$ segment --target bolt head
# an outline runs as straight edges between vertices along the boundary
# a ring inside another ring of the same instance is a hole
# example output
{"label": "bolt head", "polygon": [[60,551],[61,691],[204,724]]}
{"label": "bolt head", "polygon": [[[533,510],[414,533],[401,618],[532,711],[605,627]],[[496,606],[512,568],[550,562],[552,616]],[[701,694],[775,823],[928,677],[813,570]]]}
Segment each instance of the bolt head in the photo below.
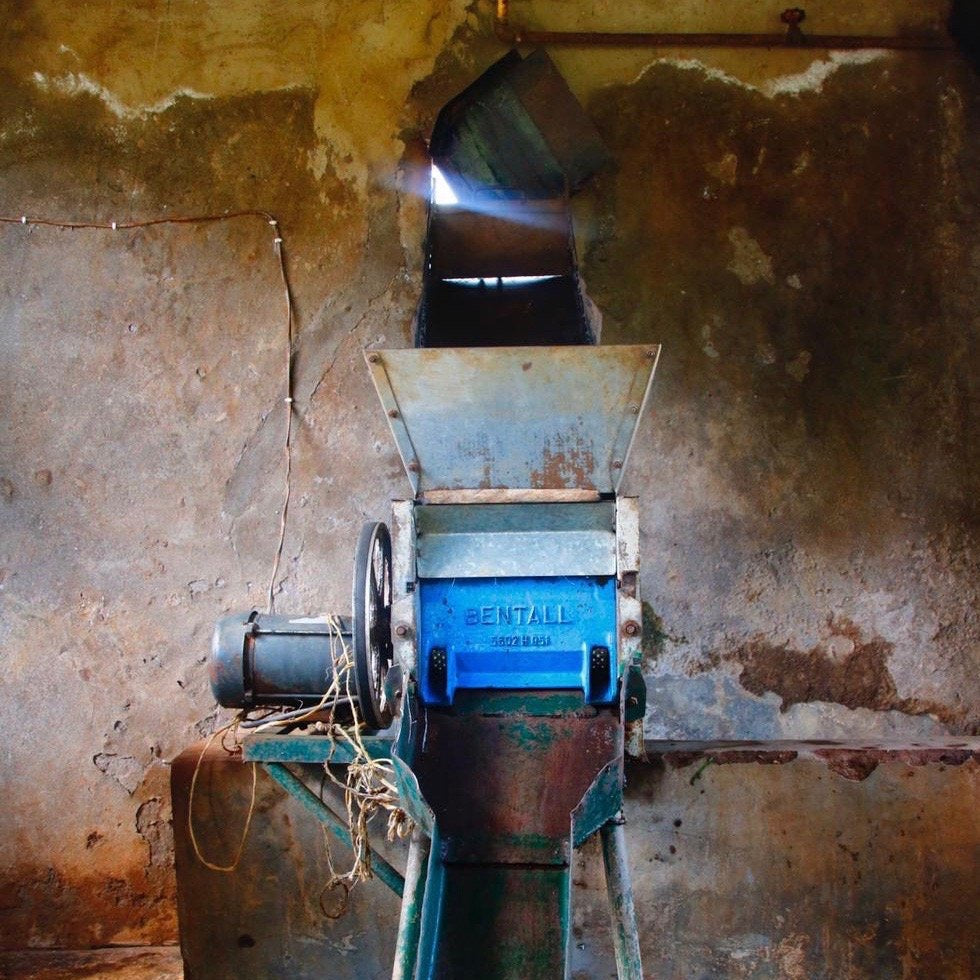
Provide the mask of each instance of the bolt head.
{"label": "bolt head", "polygon": [[395,629],[395,634],[399,637],[403,638],[407,636],[409,632],[408,626],[404,624],[398,624]]}
{"label": "bolt head", "polygon": [[380,355],[376,354],[377,353],[373,353],[368,355],[368,361],[371,363],[378,363],[380,360]]}
{"label": "bolt head", "polygon": [[635,636],[639,634],[640,630],[639,624],[634,621],[627,621],[624,625],[623,630],[626,635],[631,636]]}

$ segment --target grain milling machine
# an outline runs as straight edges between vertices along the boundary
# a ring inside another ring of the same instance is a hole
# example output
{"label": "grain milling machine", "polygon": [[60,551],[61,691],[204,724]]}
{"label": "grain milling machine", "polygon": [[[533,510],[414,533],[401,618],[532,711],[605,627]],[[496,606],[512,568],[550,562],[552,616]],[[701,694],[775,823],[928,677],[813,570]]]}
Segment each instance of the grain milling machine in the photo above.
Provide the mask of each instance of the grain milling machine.
{"label": "grain milling machine", "polygon": [[[367,524],[356,554],[353,621],[341,621],[354,654],[357,704],[368,728],[383,729],[395,704],[390,667],[401,668],[401,710],[388,737],[403,806],[428,839],[413,841],[416,881],[406,880],[400,950],[403,977],[553,978],[566,975],[573,849],[601,832],[621,977],[641,977],[621,819],[625,722],[638,688],[629,681],[640,660],[641,612],[637,583],[639,557],[637,500],[616,494],[657,361],[657,348],[562,346],[368,351],[365,357],[415,493],[394,503],[392,536],[384,524]],[[214,693],[226,707],[317,703],[331,683],[330,624],[312,618],[229,616],[218,625],[212,661]],[[315,735],[270,735],[254,743],[260,762],[310,761],[301,743]]]}
{"label": "grain milling machine", "polygon": [[[356,548],[351,618],[229,615],[216,628],[211,664],[212,686],[220,705],[247,710],[274,706],[280,728],[245,741],[245,758],[256,761],[341,837],[345,829],[285,763],[344,762],[344,750],[322,733],[289,727],[337,687],[337,642],[353,654],[341,692],[372,756],[391,761],[401,804],[416,826],[404,877],[378,857],[373,870],[403,897],[394,978],[551,978],[568,976],[574,850],[597,832],[602,840],[619,977],[642,978],[621,813],[625,724],[643,716],[638,501],[618,493],[660,350],[649,346],[596,346],[575,264],[567,195],[553,199],[488,194],[482,173],[481,197],[430,211],[425,280],[414,349],[365,351],[365,360],[413,492],[393,505],[392,524],[366,524]],[[485,150],[472,119],[510,92],[513,114],[539,102],[568,104],[567,93],[547,59],[510,55],[483,78],[445,109],[432,148],[462,197],[468,190],[466,155]],[[570,160],[542,142],[526,111],[517,127],[531,142],[520,164],[566,189],[601,157],[588,131]],[[460,310],[491,310],[489,331],[459,323]],[[558,331],[548,309],[563,309],[568,324]]]}

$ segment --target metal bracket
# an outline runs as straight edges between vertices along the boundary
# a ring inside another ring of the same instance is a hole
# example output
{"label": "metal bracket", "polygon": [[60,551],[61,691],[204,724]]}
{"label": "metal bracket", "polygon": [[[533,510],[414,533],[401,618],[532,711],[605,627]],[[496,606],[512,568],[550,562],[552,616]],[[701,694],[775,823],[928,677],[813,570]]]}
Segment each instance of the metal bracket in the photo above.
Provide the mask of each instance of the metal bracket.
{"label": "metal bracket", "polygon": [[[349,847],[353,847],[350,835],[347,827],[326,804],[283,764],[278,762],[270,762],[263,765],[269,776],[291,795],[332,833]],[[399,898],[403,896],[405,881],[403,876],[376,852],[372,854],[371,867],[376,876],[390,888]]]}
{"label": "metal bracket", "polygon": [[392,434],[401,457],[414,493],[418,494],[420,478],[420,463],[389,379],[382,354],[377,351],[365,351],[364,355],[376,389],[389,423]]}

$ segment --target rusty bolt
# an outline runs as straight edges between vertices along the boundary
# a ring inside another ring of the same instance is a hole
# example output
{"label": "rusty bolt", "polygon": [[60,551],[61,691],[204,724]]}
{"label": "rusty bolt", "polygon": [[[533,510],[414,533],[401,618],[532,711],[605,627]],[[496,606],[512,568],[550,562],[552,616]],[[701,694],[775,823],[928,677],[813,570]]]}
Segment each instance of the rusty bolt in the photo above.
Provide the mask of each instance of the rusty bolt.
{"label": "rusty bolt", "polygon": [[630,413],[634,415],[638,415],[640,411],[640,405],[631,405],[629,409]]}
{"label": "rusty bolt", "polygon": [[657,351],[652,349],[646,351],[646,356],[651,359],[655,358],[657,355]]}
{"label": "rusty bolt", "polygon": [[420,468],[418,462],[413,461],[408,464],[408,471],[415,473],[419,472]]}
{"label": "rusty bolt", "polygon": [[637,636],[640,632],[640,627],[637,622],[630,620],[625,623],[623,627],[623,632],[628,636]]}
{"label": "rusty bolt", "polygon": [[622,468],[622,460],[614,459],[611,464],[613,469],[618,469]]}
{"label": "rusty bolt", "polygon": [[393,419],[398,418],[399,414],[398,410],[394,409],[390,409],[387,413],[389,417]]}
{"label": "rusty bolt", "polygon": [[380,361],[380,357],[377,353],[373,353],[368,356],[368,361],[372,363],[377,363]]}
{"label": "rusty bolt", "polygon": [[395,633],[398,637],[405,638],[409,633],[409,627],[404,624],[398,624],[395,629]]}

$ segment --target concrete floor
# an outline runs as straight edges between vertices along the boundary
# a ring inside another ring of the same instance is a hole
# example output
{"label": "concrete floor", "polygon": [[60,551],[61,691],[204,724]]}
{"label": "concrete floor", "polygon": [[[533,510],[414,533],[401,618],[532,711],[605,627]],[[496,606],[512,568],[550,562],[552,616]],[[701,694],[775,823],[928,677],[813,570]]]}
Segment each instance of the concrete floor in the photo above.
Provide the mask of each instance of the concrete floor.
{"label": "concrete floor", "polygon": [[9,952],[0,952],[0,979],[5,980],[76,980],[80,978],[111,978],[115,980],[182,980],[183,968],[179,948],[175,946],[158,947],[134,947],[79,951],[34,950]]}

